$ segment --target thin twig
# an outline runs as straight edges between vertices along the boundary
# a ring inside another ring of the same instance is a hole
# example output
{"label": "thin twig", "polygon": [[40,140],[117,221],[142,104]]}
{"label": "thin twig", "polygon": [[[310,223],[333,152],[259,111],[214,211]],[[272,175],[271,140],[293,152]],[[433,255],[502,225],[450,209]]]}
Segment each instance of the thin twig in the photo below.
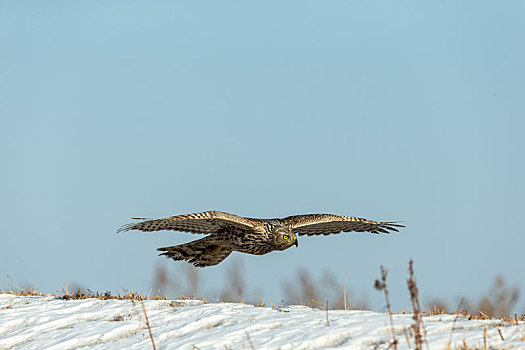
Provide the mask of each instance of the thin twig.
{"label": "thin twig", "polygon": [[497,326],[497,329],[499,334],[502,341],[504,341],[504,338],[501,331],[499,326]]}
{"label": "thin twig", "polygon": [[[426,340],[426,330],[424,326],[419,298],[418,293],[418,289],[414,278],[413,261],[414,260],[410,259],[409,266],[409,271],[410,277],[407,281],[408,287],[410,294],[413,307],[414,318],[415,324],[413,325],[414,331],[415,344],[416,350],[422,350],[423,340],[426,344],[428,350],[429,348],[428,343]],[[423,329],[424,334],[425,338],[421,335],[421,329]]]}
{"label": "thin twig", "polygon": [[327,327],[328,327],[330,326],[328,316],[328,300],[326,303],[326,317]]}
{"label": "thin twig", "polygon": [[149,333],[152,344],[153,350],[156,350],[156,347],[154,341],[153,336],[149,322],[145,307],[144,303],[142,301],[142,306],[145,317],[146,323]]}
{"label": "thin twig", "polygon": [[248,341],[252,350],[255,350],[254,346],[247,331],[245,329],[245,333]]}
{"label": "thin twig", "polygon": [[411,348],[410,343],[409,337],[407,331],[405,327],[403,327],[403,330],[406,340],[407,343],[408,345],[409,350]]}
{"label": "thin twig", "polygon": [[375,288],[378,290],[383,290],[385,295],[386,303],[390,320],[391,331],[393,339],[392,343],[389,345],[392,346],[393,344],[395,350],[397,350],[397,346],[398,342],[396,338],[391,307],[391,306],[388,295],[388,291],[386,283],[387,273],[388,275],[388,270],[385,270],[382,265],[381,267],[380,265],[381,273],[381,282],[378,280],[375,281]]}
{"label": "thin twig", "polygon": [[453,333],[457,320],[459,317],[459,311],[461,307],[463,302],[464,302],[464,298],[461,298],[460,302],[456,310],[456,316],[453,322],[449,339],[448,345],[448,349],[450,349],[452,341]]}

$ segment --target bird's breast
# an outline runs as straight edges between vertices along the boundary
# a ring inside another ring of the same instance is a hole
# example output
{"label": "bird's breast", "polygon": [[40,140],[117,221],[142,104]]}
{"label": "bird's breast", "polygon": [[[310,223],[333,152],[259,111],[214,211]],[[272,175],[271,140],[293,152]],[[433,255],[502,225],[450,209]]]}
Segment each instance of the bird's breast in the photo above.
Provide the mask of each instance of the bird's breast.
{"label": "bird's breast", "polygon": [[258,255],[263,255],[268,253],[275,249],[270,238],[267,234],[260,232],[244,232],[232,231],[226,233],[225,241],[228,241],[232,249],[244,253]]}

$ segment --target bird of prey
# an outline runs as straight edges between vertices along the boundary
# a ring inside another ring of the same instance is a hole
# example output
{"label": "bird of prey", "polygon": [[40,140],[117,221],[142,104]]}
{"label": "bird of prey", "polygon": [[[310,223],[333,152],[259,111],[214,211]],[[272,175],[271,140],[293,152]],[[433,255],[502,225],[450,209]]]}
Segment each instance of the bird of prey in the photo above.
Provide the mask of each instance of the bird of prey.
{"label": "bird of prey", "polygon": [[160,219],[133,218],[141,221],[122,226],[117,232],[136,230],[147,232],[163,230],[173,230],[207,235],[206,237],[184,244],[173,246],[158,248],[161,254],[176,261],[184,260],[198,267],[204,267],[216,265],[229,256],[232,251],[257,255],[263,255],[276,250],[285,250],[294,245],[298,246],[297,236],[308,235],[326,235],[354,231],[358,232],[385,233],[392,231],[398,231],[397,227],[405,227],[395,222],[378,222],[356,217],[340,216],[328,214],[312,214],[292,216],[280,219],[262,219],[248,218],[218,211],[208,211],[204,212],[180,215]]}

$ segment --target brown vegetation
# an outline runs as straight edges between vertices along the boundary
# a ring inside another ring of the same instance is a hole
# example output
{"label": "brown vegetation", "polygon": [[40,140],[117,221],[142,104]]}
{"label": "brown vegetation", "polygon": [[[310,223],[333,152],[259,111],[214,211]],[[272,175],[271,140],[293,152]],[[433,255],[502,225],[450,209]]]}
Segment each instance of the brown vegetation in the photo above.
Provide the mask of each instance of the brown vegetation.
{"label": "brown vegetation", "polygon": [[420,304],[419,297],[419,290],[416,283],[414,275],[413,262],[410,258],[409,267],[409,279],[407,280],[407,284],[410,294],[411,301],[413,309],[413,315],[414,323],[412,326],[414,336],[415,350],[422,350],[423,344],[426,340],[426,332],[423,321],[423,315]]}
{"label": "brown vegetation", "polygon": [[[25,288],[13,287],[8,288],[5,292],[18,295],[39,296],[50,295],[64,299],[84,299],[88,298],[111,299],[132,299],[136,300],[178,298],[196,298],[209,302],[213,301],[240,302],[261,306],[268,304],[275,308],[285,305],[300,304],[317,308],[326,309],[329,300],[331,309],[371,309],[365,301],[357,299],[346,287],[346,280],[337,278],[329,271],[325,271],[319,278],[315,278],[311,273],[304,269],[300,269],[296,274],[294,279],[283,282],[284,299],[278,302],[273,302],[256,295],[251,291],[247,293],[243,262],[239,260],[234,264],[230,264],[225,273],[224,283],[221,289],[212,293],[217,296],[213,300],[202,298],[201,281],[198,269],[188,265],[181,265],[175,272],[167,270],[164,265],[158,265],[155,271],[154,288],[145,295],[130,288],[114,292],[107,291],[103,293],[76,288],[71,291],[68,285],[64,286],[60,292],[55,294],[46,294],[32,287]],[[502,277],[497,277],[489,292],[475,303],[465,300],[455,312],[449,309],[445,302],[437,300],[426,304],[426,314],[433,314],[452,313],[466,316],[470,318],[503,318],[514,322],[514,311],[521,292],[517,286],[508,286]],[[515,318],[521,321],[525,320],[525,312],[521,312],[522,316]],[[408,280],[410,288],[416,285]],[[414,309],[421,311],[421,305]]]}
{"label": "brown vegetation", "polygon": [[[163,266],[156,268],[154,285],[157,292],[156,296],[144,295],[131,289],[113,294],[107,291],[103,293],[84,291],[76,287],[71,294],[67,283],[58,294],[45,294],[33,287],[23,288],[9,288],[4,292],[21,296],[51,296],[62,299],[79,299],[96,298],[105,300],[110,299],[129,299],[135,305],[135,300],[142,301],[147,299],[162,300],[168,298],[161,296],[173,289],[183,288],[185,296],[178,296],[185,299],[194,298],[199,292],[200,280],[198,270],[188,265],[184,265],[183,277],[171,277]],[[286,304],[301,304],[326,310],[326,326],[330,326],[328,314],[329,309],[328,300],[335,301],[330,303],[337,309],[348,309],[352,306],[350,301],[347,305],[346,274],[344,283],[338,283],[337,279],[329,272],[325,272],[318,282],[304,268],[296,274],[298,280],[285,283],[283,287],[286,294]],[[503,278],[498,277],[488,295],[481,298],[475,308],[472,303],[468,303],[468,307],[462,308],[464,297],[454,313],[457,315],[452,326],[449,342],[444,349],[451,349],[452,337],[458,317],[465,316],[469,319],[478,318],[498,318],[504,321],[513,322],[521,336],[521,340],[525,342],[525,335],[518,325],[525,320],[525,313],[519,319],[516,313],[510,315],[519,298],[519,287],[507,287]],[[422,350],[426,339],[426,331],[423,321],[423,313],[419,299],[419,290],[415,280],[414,266],[411,258],[409,265],[409,276],[407,283],[412,306],[414,323],[409,327],[403,329],[406,342],[410,349],[412,337],[415,350]],[[239,262],[230,266],[226,273],[225,282],[217,302],[243,302],[246,290],[243,264]],[[392,338],[388,347],[396,350],[399,341],[396,337],[387,284],[388,271],[381,266],[381,279],[376,280],[374,286],[378,290],[384,292],[386,304],[390,319],[390,330]],[[429,315],[447,313],[447,305],[439,301],[431,304]],[[141,303],[153,350],[156,348],[152,332],[144,303]],[[248,303],[261,307],[266,305],[261,297],[258,302],[252,301]],[[487,349],[487,327],[485,326],[483,337],[484,349]],[[250,348],[255,349],[249,335],[246,331],[246,338]],[[354,303],[353,307],[368,308],[362,303]],[[502,331],[497,327],[499,337],[504,341]],[[267,302],[274,308],[279,308],[283,305],[277,306],[270,301]],[[467,345],[464,339],[462,348],[471,349]],[[116,318],[110,321],[122,321]],[[206,303],[211,301],[201,298]]]}
{"label": "brown vegetation", "polygon": [[393,346],[395,350],[397,350],[398,341],[396,338],[393,320],[392,314],[391,307],[388,294],[388,290],[386,282],[388,271],[383,268],[383,266],[380,266],[381,274],[381,281],[376,279],[374,286],[377,290],[384,290],[385,298],[389,316],[392,336],[393,339],[389,347]]}
{"label": "brown vegetation", "polygon": [[[493,284],[486,295],[479,298],[478,302],[472,302],[466,297],[462,298],[459,306],[454,313],[464,315],[473,318],[504,318],[511,319],[520,295],[520,288],[516,286],[511,287],[507,285],[503,277],[497,276]],[[446,303],[439,300],[434,300],[426,305],[428,312],[432,314],[449,313],[451,312]],[[525,317],[524,311],[522,318]]]}

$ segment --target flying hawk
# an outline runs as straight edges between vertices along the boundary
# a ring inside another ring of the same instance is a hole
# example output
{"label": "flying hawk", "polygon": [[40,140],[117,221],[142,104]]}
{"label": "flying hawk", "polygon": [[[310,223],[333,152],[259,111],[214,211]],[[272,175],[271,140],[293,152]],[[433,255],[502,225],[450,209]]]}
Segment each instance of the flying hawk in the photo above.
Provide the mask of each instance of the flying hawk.
{"label": "flying hawk", "polygon": [[163,230],[169,230],[189,232],[199,234],[208,234],[204,238],[180,245],[158,248],[161,254],[176,261],[185,260],[197,267],[215,266],[229,256],[232,251],[236,251],[249,254],[263,255],[276,250],[285,250],[294,245],[298,246],[297,236],[308,235],[326,235],[353,231],[358,232],[385,233],[392,231],[398,231],[397,227],[405,227],[395,222],[378,222],[356,217],[340,216],[328,214],[314,214],[291,216],[280,219],[262,219],[248,218],[218,211],[207,211],[205,212],[179,215],[161,219],[153,219],[133,218],[141,221],[122,226],[117,232],[136,230],[147,232]]}

